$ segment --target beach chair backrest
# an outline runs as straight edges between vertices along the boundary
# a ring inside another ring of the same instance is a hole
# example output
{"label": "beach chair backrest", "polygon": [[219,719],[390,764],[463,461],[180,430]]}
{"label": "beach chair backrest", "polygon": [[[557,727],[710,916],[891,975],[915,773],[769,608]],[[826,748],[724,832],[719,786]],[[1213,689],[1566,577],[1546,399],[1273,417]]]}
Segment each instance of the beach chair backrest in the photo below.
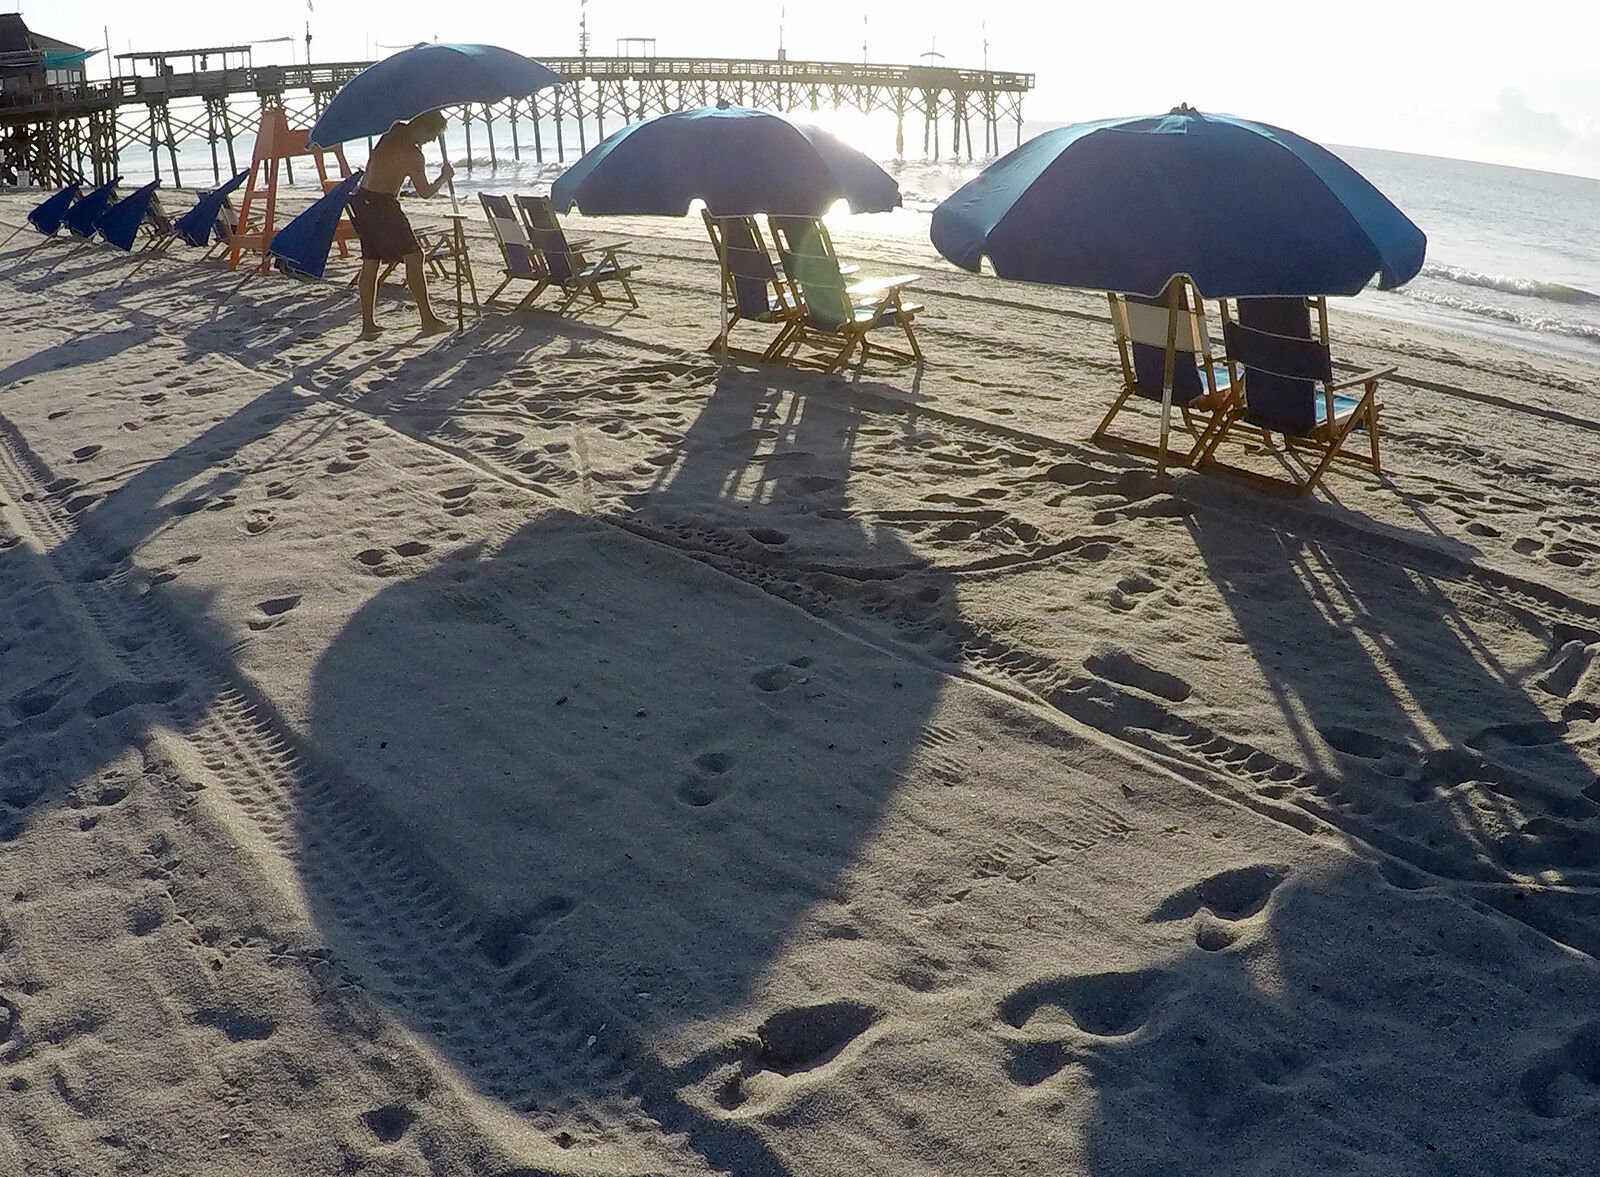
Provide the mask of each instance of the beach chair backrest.
{"label": "beach chair backrest", "polygon": [[164,238],[171,234],[173,226],[172,218],[166,213],[158,193],[152,196],[151,202],[146,214],[146,225],[153,238]]}
{"label": "beach chair backrest", "polygon": [[816,218],[770,214],[769,220],[785,274],[797,289],[806,309],[806,321],[809,326],[828,332],[836,332],[854,319],[854,306],[832,242],[825,225]]}
{"label": "beach chair backrest", "polygon": [[715,241],[720,238],[720,250],[740,314],[748,318],[756,318],[769,313],[774,290],[782,297],[782,288],[778,273],[755,219],[749,216],[712,217],[709,213],[705,215]]}
{"label": "beach chair backrest", "polygon": [[[1138,395],[1158,400],[1163,398],[1171,315],[1167,296],[1152,299],[1131,294],[1109,295],[1114,328],[1128,369],[1125,373]],[[1173,352],[1172,396],[1175,403],[1185,404],[1207,391],[1201,372],[1201,362],[1210,367],[1209,346],[1203,322],[1193,306],[1186,287],[1179,293],[1179,311],[1175,333],[1172,333]]]}
{"label": "beach chair backrest", "polygon": [[507,273],[518,278],[537,279],[542,274],[535,263],[533,248],[526,231],[518,219],[508,197],[480,192],[480,200],[502,255]]}
{"label": "beach chair backrest", "polygon": [[239,211],[233,204],[230,197],[224,197],[214,224],[214,235],[216,244],[225,244],[239,231]]}
{"label": "beach chair backrest", "polygon": [[1237,322],[1227,322],[1224,328],[1229,359],[1243,369],[1247,420],[1256,425],[1291,434],[1304,434],[1316,427],[1320,383],[1332,382],[1331,350],[1318,339],[1272,333]]}
{"label": "beach chair backrest", "polygon": [[519,195],[516,199],[526,223],[534,248],[544,259],[551,278],[560,285],[569,282],[586,267],[583,257],[571,248],[549,198]]}
{"label": "beach chair backrest", "polygon": [[[1318,390],[1315,382],[1331,379],[1331,362],[1327,339],[1325,302],[1297,296],[1243,298],[1235,301],[1238,325],[1244,332],[1243,355],[1230,343],[1229,360],[1245,368],[1248,418],[1260,424],[1279,423],[1290,432],[1303,432],[1315,425]],[[1270,348],[1249,333],[1314,344],[1314,349]],[[1313,305],[1318,313],[1318,324],[1314,329],[1312,318]],[[1247,364],[1246,355],[1260,362]]]}

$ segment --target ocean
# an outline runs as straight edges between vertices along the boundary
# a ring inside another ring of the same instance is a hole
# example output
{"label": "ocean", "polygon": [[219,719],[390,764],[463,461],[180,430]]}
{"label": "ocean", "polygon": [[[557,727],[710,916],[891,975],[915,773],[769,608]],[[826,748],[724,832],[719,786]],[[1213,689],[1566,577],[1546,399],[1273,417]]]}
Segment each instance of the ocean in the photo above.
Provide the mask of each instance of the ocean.
{"label": "ocean", "polygon": [[[1600,180],[1472,162],[1364,148],[1331,147],[1365,175],[1429,235],[1428,259],[1422,272],[1398,292],[1367,291],[1357,298],[1337,300],[1345,309],[1592,362],[1600,361]],[[925,238],[931,209],[981,169],[982,163],[894,160],[891,126],[825,111],[815,116],[882,160],[901,185],[906,208],[887,215],[830,218],[851,229]],[[519,132],[526,158],[512,161],[510,124],[496,124],[497,166],[490,166],[482,125],[475,126],[470,151],[462,128],[453,125],[445,145],[457,169],[457,192],[471,197],[478,191],[541,191],[561,172],[563,164],[531,161],[531,127],[523,122]],[[209,148],[190,142],[179,153],[186,185],[208,185],[212,172]],[[125,155],[126,180],[137,183],[153,174],[147,151]],[[563,127],[569,163],[578,158],[576,127]],[[248,162],[251,139],[247,135],[235,141],[241,167]],[[314,183],[315,171],[305,165],[294,169],[298,185]],[[356,166],[365,158],[365,144],[351,144],[349,161]],[[554,127],[547,122],[541,129],[547,153],[553,149]],[[1056,124],[1024,124],[1024,138]]]}

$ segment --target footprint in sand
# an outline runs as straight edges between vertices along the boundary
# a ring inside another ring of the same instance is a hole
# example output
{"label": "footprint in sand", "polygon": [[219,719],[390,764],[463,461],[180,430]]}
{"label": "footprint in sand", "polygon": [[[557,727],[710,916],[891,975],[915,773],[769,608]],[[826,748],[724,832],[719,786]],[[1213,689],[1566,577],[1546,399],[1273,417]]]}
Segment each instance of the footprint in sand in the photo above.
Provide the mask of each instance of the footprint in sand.
{"label": "footprint in sand", "polygon": [[1145,1024],[1163,994],[1162,976],[1151,969],[1125,973],[1112,972],[1071,977],[1042,979],[1024,986],[1000,1002],[999,1017],[1010,1028],[1032,1036],[1008,1041],[1007,1075],[1020,1086],[1036,1086],[1053,1077],[1077,1058],[1085,1039],[1121,1038],[1135,1033]]}
{"label": "footprint in sand", "polygon": [[746,1038],[743,1057],[721,1080],[714,1091],[717,1104],[729,1111],[766,1103],[781,1095],[797,1078],[823,1070],[838,1061],[878,1021],[880,1014],[873,1007],[854,1001],[846,1000],[786,1009],[772,1015],[756,1029],[753,1042]]}
{"label": "footprint in sand", "polygon": [[262,616],[249,620],[249,628],[258,631],[265,630],[283,623],[286,614],[296,608],[302,599],[300,595],[296,594],[274,598],[258,603],[256,607]]}
{"label": "footprint in sand", "polygon": [[73,452],[72,456],[75,461],[82,462],[89,461],[98,455],[102,451],[102,446],[96,444],[81,447]]}
{"label": "footprint in sand", "polygon": [[1215,874],[1168,897],[1147,917],[1146,922],[1161,923],[1193,919],[1195,942],[1203,951],[1218,951],[1232,945],[1240,935],[1237,925],[1263,912],[1278,887],[1290,874],[1290,867],[1268,863],[1251,865]]}
{"label": "footprint in sand", "polygon": [[1097,677],[1177,703],[1187,700],[1191,693],[1191,686],[1181,678],[1148,665],[1125,651],[1114,647],[1088,655],[1083,662],[1084,668]]}
{"label": "footprint in sand", "polygon": [[247,534],[254,535],[260,535],[270,529],[275,521],[275,514],[269,510],[259,509],[253,509],[248,514],[242,525]]}
{"label": "footprint in sand", "polygon": [[1558,1048],[1550,1052],[1523,1073],[1519,1086],[1521,1096],[1528,1109],[1541,1118],[1592,1120],[1600,1111],[1600,1022],[1590,1022],[1576,1031]]}
{"label": "footprint in sand", "polygon": [[476,485],[470,483],[446,489],[439,494],[447,514],[458,517],[472,513],[471,497]]}

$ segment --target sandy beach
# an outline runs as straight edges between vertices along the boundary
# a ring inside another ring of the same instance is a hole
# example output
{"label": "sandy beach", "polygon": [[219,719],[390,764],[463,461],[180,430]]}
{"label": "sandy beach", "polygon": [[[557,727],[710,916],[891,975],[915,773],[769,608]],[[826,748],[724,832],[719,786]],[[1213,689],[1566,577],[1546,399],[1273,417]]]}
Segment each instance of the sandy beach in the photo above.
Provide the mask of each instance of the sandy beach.
{"label": "sandy beach", "polygon": [[[1237,478],[1182,470],[1164,485],[1144,458],[1086,444],[1119,381],[1104,296],[975,278],[939,261],[925,240],[841,232],[839,249],[867,273],[916,271],[925,370],[877,360],[849,376],[715,359],[717,267],[699,221],[572,219],[572,235],[631,242],[642,308],[485,316],[460,337],[417,338],[414,311],[389,287],[382,339],[362,344],[349,260],[320,284],[240,277],[181,252],[147,262],[21,235],[0,253],[0,1029],[0,1173],[639,1175],[1578,1174],[1600,1169],[1600,427],[1595,368],[1334,310],[1335,357],[1355,367],[1397,365],[1383,392],[1386,476],[1336,471],[1312,500],[1276,498]],[[493,243],[473,224],[479,288],[498,282]],[[0,236],[21,223],[28,198],[4,196]],[[1271,458],[1234,445],[1227,458],[1266,469]]]}

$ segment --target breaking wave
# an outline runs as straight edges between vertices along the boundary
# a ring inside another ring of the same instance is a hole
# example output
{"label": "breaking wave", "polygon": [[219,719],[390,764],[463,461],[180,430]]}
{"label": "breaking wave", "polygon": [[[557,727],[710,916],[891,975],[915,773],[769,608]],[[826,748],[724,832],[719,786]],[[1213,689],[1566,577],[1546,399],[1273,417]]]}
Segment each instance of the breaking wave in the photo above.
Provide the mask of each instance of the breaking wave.
{"label": "breaking wave", "polygon": [[1456,266],[1425,264],[1420,276],[1459,285],[1491,290],[1553,302],[1577,305],[1600,303],[1600,294],[1564,284],[1481,273]]}

